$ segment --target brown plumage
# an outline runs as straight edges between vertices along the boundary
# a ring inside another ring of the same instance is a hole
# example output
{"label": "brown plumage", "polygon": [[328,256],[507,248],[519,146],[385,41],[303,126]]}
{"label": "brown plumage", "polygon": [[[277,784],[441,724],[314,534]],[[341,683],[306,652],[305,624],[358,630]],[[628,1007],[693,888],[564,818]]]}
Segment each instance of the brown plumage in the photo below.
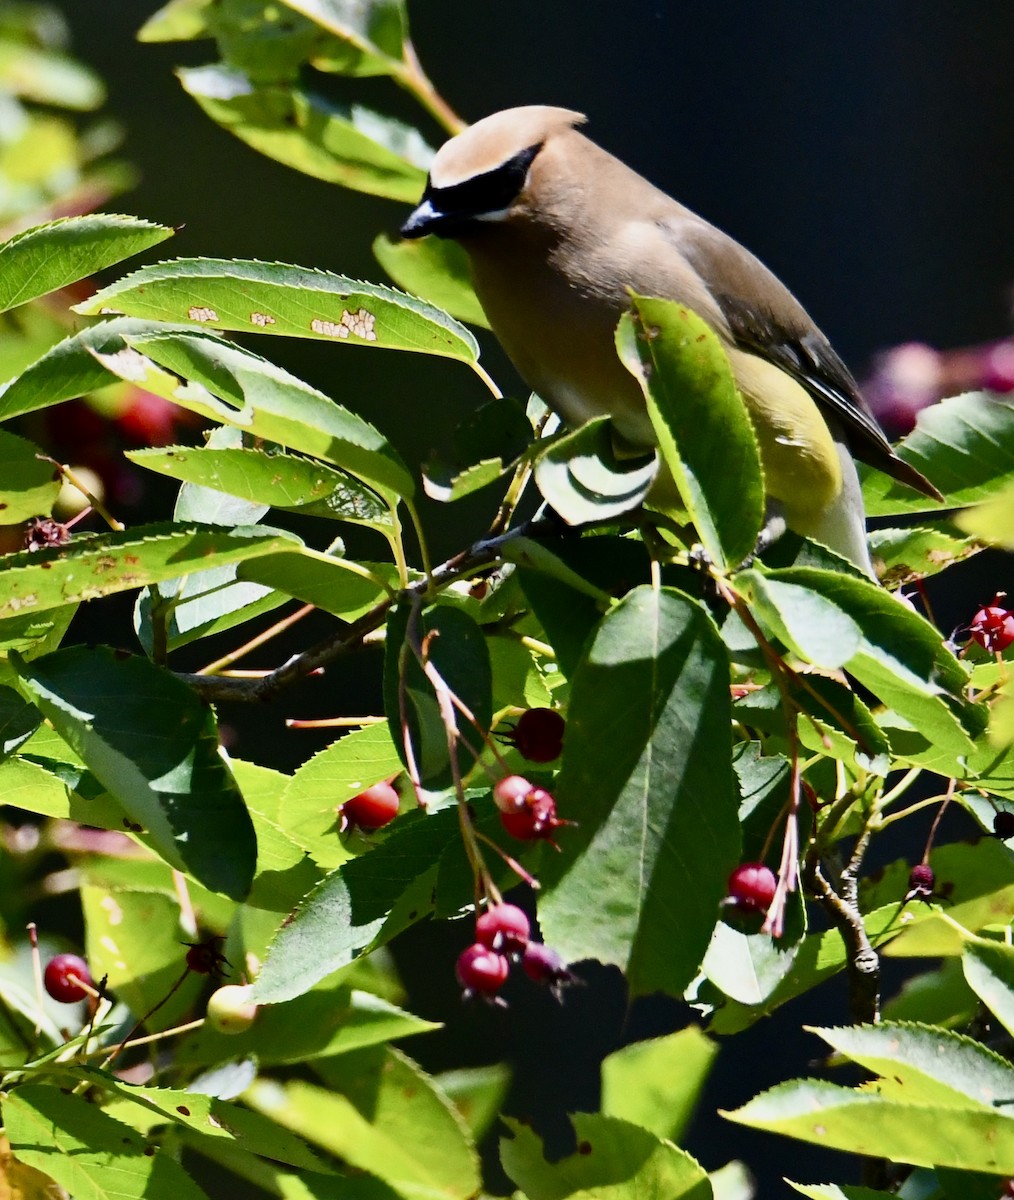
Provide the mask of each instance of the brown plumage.
{"label": "brown plumage", "polygon": [[494,113],[445,144],[435,157],[424,197],[401,231],[408,237],[432,233],[458,240],[469,254],[476,292],[495,333],[526,382],[572,425],[607,412],[619,436],[633,447],[653,446],[655,439],[640,389],[615,354],[613,334],[631,287],[639,294],[678,300],[707,321],[721,338],[757,431],[770,503],[792,529],[823,542],[867,571],[871,571],[854,456],[931,496],[941,498],[931,483],[893,452],[845,365],[796,299],[754,255],[580,134],[581,114],[559,108],[531,106]]}

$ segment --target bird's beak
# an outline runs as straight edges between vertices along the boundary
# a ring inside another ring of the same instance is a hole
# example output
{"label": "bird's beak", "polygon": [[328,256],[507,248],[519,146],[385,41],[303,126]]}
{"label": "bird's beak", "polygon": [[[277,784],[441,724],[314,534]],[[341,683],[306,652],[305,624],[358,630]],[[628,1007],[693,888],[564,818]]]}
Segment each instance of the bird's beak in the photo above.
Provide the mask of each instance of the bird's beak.
{"label": "bird's beak", "polygon": [[402,226],[400,230],[401,235],[406,238],[418,238],[437,231],[445,220],[445,216],[440,210],[436,208],[428,198],[424,198],[411,214]]}

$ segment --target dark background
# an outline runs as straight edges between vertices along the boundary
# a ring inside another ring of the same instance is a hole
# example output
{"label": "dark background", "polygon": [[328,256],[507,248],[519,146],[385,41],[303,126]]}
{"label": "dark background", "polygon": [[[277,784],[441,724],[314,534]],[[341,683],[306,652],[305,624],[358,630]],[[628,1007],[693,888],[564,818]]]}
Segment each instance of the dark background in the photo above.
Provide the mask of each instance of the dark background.
{"label": "dark background", "polygon": [[[876,350],[913,339],[947,349],[1010,333],[1014,246],[1014,8],[1007,0],[858,0],[845,5],[813,4],[811,0],[653,2],[416,0],[411,5],[414,40],[427,71],[448,101],[468,120],[520,103],[555,103],[587,112],[590,136],[754,250],[790,285],[860,377]],[[196,65],[214,57],[211,45],[139,46],[133,32],[157,5],[141,0],[65,0],[76,52],[108,80],[111,110],[127,127],[125,155],[142,170],[142,183],[116,206],[184,228],[170,254],[277,259],[382,281],[368,248],[377,232],[396,230],[405,208],[310,180],[259,157],[204,118],[171,76],[174,64]],[[447,1030],[409,1047],[430,1068],[510,1057],[518,1071],[510,1108],[562,1136],[562,1111],[595,1105],[599,1057],[621,1043],[684,1023],[689,1014],[675,1003],[642,1004],[628,1014],[618,975],[590,967],[587,986],[573,989],[565,1010],[517,996],[510,1014],[458,1010],[449,964],[468,936],[459,926],[426,927],[396,952],[417,1012],[452,1020]],[[790,1019],[768,1022],[731,1043],[720,1057],[689,1146],[710,1169],[736,1154],[757,1170],[763,1198],[789,1194],[779,1178],[848,1180],[854,1162],[724,1124],[712,1114],[793,1073],[803,1074],[821,1045],[799,1026],[845,1020],[840,980],[791,1008]],[[379,425],[413,462],[484,396],[473,375],[452,363],[275,340],[257,347]],[[950,572],[936,595],[942,628],[956,626],[998,587],[1014,588],[1009,559],[995,557]],[[282,765],[304,758],[316,746],[285,734],[279,713],[237,718],[238,749]],[[438,554],[456,549],[482,527],[489,501],[428,513]],[[359,712],[377,662],[358,658],[328,681]],[[357,98],[413,119],[416,111],[388,80],[357,84]],[[332,710],[342,702],[333,690],[326,701],[294,699],[292,708]],[[493,347],[488,360],[501,381],[510,377]]]}

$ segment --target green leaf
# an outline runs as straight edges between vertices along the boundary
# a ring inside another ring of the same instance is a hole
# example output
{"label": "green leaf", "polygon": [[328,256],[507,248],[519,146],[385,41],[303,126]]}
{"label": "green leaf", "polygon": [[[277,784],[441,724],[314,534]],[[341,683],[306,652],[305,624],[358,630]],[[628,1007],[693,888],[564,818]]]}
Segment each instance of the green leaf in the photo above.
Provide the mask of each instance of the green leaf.
{"label": "green leaf", "polygon": [[90,1101],[53,1086],[28,1083],[16,1088],[3,1099],[3,1117],[10,1146],[17,1158],[49,1175],[78,1200],[193,1200],[206,1200],[205,1194],[168,1153],[149,1154],[153,1147],[129,1126],[110,1117]]}
{"label": "green leaf", "polygon": [[196,325],[256,333],[312,338],[339,344],[373,346],[432,354],[472,364],[478,360],[478,345],[470,332],[443,312],[419,300],[382,285],[360,282],[335,274],[281,264],[239,260],[179,259],[136,270],[73,308],[87,316],[113,312],[165,321],[190,321]]}
{"label": "green leaf", "polygon": [[296,1081],[284,1085],[268,1080],[255,1082],[243,1099],[254,1108],[339,1157],[350,1166],[376,1175],[408,1200],[467,1200],[478,1191],[480,1182],[477,1155],[463,1123],[433,1082],[417,1065],[397,1050],[377,1047],[332,1059],[325,1074],[331,1090]]}
{"label": "green leaf", "polygon": [[532,428],[522,406],[515,401],[503,398],[487,402],[467,416],[455,430],[451,454],[434,456],[425,466],[424,485],[427,495],[443,502],[460,499],[499,477],[526,451],[532,439]]}
{"label": "green leaf", "polygon": [[[845,968],[850,955],[838,931],[833,929],[808,934],[803,940],[788,972],[779,985],[757,1006],[749,1006],[730,1001],[716,1011],[709,1028],[715,1035],[724,1035],[741,1031],[795,997],[804,994]],[[864,925],[872,946],[878,947],[897,935],[903,927],[899,923],[899,903],[895,901],[864,915]],[[931,915],[928,909],[924,914],[915,914],[915,922],[929,920]]]}
{"label": "green leaf", "polygon": [[61,476],[53,464],[40,458],[41,450],[28,440],[0,430],[0,520],[4,524],[16,524],[32,517],[49,514],[62,485]]}
{"label": "green leaf", "polygon": [[209,1095],[178,1089],[132,1085],[98,1070],[85,1068],[80,1072],[84,1078],[145,1110],[158,1118],[157,1124],[177,1125],[203,1138],[226,1139],[260,1156],[306,1170],[323,1173],[327,1170],[325,1164],[300,1139],[261,1115],[241,1106]]}
{"label": "green leaf", "polygon": [[504,1063],[495,1063],[487,1066],[457,1069],[445,1072],[436,1077],[436,1081],[442,1092],[448,1097],[467,1124],[474,1141],[480,1140],[497,1118],[508,1093],[511,1077],[510,1069]]}
{"label": "green leaf", "polygon": [[[1000,487],[1014,480],[1014,401],[990,393],[976,392],[956,396],[920,411],[915,430],[896,447],[901,457],[929,477],[946,497],[950,507],[992,501]],[[867,515],[875,516],[938,510],[940,504],[886,475],[863,468],[863,495]]]}
{"label": "green leaf", "polygon": [[[989,925],[1010,920],[1014,915],[1014,857],[1002,842],[983,839],[975,845],[956,843],[938,847],[931,853],[930,864],[935,873],[938,888],[945,888],[950,900],[945,918],[929,908],[920,920],[905,925],[896,939],[885,950],[885,955],[903,957],[932,957],[962,954],[969,939],[962,936],[961,929],[974,933]],[[866,902],[881,903],[889,893],[895,897],[895,908],[907,889],[908,863],[902,863],[887,869],[881,882]]]}
{"label": "green leaf", "polygon": [[724,1114],[729,1120],[829,1148],[921,1166],[941,1166],[1009,1175],[1014,1169],[1014,1122],[1001,1109],[978,1105],[969,1100],[963,1108],[882,1096],[875,1091],[855,1091],[824,1082],[803,1080],[781,1084],[759,1095],[738,1110]]}
{"label": "green leaf", "polygon": [[718,1045],[696,1026],[689,1026],[676,1033],[631,1044],[607,1056],[602,1062],[602,1088],[601,1111],[604,1116],[619,1118],[646,1129],[658,1136],[676,1142],[688,1126],[703,1087],[718,1052]]}
{"label": "green leaf", "polygon": [[[343,864],[314,888],[276,934],[261,971],[254,984],[254,999],[260,1003],[276,1004],[303,994],[326,976],[346,965],[381,941],[378,936],[391,910],[414,881],[428,872],[446,847],[460,838],[457,810],[449,808],[428,816],[417,810],[397,817],[384,841],[368,852]],[[411,913],[411,920],[419,920],[432,910],[434,898],[430,887],[428,898]]]}
{"label": "green leaf", "polygon": [[242,348],[192,332],[156,338],[130,339],[130,348],[116,353],[96,355],[108,370],[207,418],[233,426],[245,433],[331,462],[382,491],[409,497],[414,493],[414,480],[392,445],[372,425],[282,369]]}
{"label": "green leaf", "polygon": [[938,523],[932,526],[874,530],[869,533],[868,539],[877,574],[885,590],[894,591],[905,585],[941,572],[957,562],[963,561],[985,548],[980,541],[970,537],[956,537],[951,526]]}
{"label": "green leaf", "polygon": [[176,70],[182,86],[210,118],[262,154],[310,176],[362,192],[405,203],[414,203],[422,192],[432,151],[415,128],[358,105],[342,105],[308,90],[288,84],[258,83],[238,69],[222,63]]}
{"label": "green leaf", "polygon": [[379,264],[400,288],[427,301],[467,324],[489,329],[489,322],[473,290],[467,254],[460,245],[448,239],[432,238],[394,240],[385,234],[379,234],[372,245],[373,253]]}
{"label": "green leaf", "polygon": [[659,470],[656,454],[620,457],[615,450],[608,418],[599,418],[588,422],[575,431],[555,437],[543,448],[538,446],[534,474],[536,483],[545,500],[570,525],[608,521],[637,507],[647,496]]}
{"label": "green leaf", "polygon": [[407,19],[403,0],[324,0],[282,0],[287,7],[303,15],[359,53],[355,65],[346,68],[351,73],[359,74],[384,72],[397,73],[403,65],[404,43],[407,33]]}
{"label": "green leaf", "polygon": [[131,217],[108,214],[92,214],[87,216],[67,218],[28,229],[0,245],[0,311],[5,311],[82,279],[165,240],[175,232],[171,228]]}
{"label": "green leaf", "polygon": [[[484,751],[483,731],[489,731],[492,719],[492,673],[487,643],[478,623],[463,611],[440,604],[418,614],[409,604],[399,604],[391,610],[386,637],[384,675],[385,709],[393,728],[407,727],[422,787],[435,791],[452,785],[451,760],[445,719],[452,719],[457,729],[456,756],[459,770],[466,775]],[[441,715],[440,696],[418,660],[424,644],[429,665],[438,673],[445,686],[471,712],[475,724],[455,708],[449,716]],[[400,737],[396,743],[403,762],[408,765],[405,748]]]}
{"label": "green leaf", "polygon": [[535,539],[520,538],[504,548],[518,565],[523,591],[556,652],[558,665],[565,675],[572,677],[580,662],[586,640],[590,637],[614,596],[622,596],[632,587],[649,581],[649,561],[644,545],[619,536],[599,534],[579,538]]}
{"label": "green leaf", "polygon": [[[278,817],[280,826],[314,856],[326,851],[325,839],[330,834],[342,860],[348,855],[342,852],[335,836],[341,804],[376,783],[389,778],[401,771],[402,764],[385,720],[348,733],[306,761],[289,780],[282,794]],[[324,858],[323,866],[338,865]]]}
{"label": "green leaf", "polygon": [[126,452],[126,457],[142,466],[176,479],[224,492],[251,502],[388,529],[392,526],[390,510],[376,495],[348,476],[323,464],[289,454],[242,448],[211,449],[177,446]]}
{"label": "green leaf", "polygon": [[527,1200],[561,1200],[572,1195],[593,1200],[637,1200],[642,1197],[664,1197],[668,1200],[712,1200],[712,1189],[704,1169],[688,1154],[644,1129],[614,1117],[576,1112],[571,1117],[578,1145],[577,1152],[551,1163],[545,1160],[540,1139],[530,1128],[511,1118],[502,1118],[513,1136],[500,1140],[501,1158],[505,1170]]}
{"label": "green leaf", "polygon": [[753,552],[765,518],[765,495],[757,440],[719,339],[708,324],[685,306],[671,301],[632,297],[632,310],[621,318],[616,338],[620,359],[641,386],[663,458],[709,556],[720,567],[735,568]]}
{"label": "green leaf", "polygon": [[417,1017],[370,993],[352,989],[344,985],[325,984],[283,1004],[261,1006],[251,1029],[241,1034],[222,1034],[206,1025],[183,1042],[179,1050],[179,1062],[211,1065],[230,1059],[252,1056],[263,1066],[318,1060],[438,1029],[440,1024]]}
{"label": "green leaf", "polygon": [[1010,1033],[1014,1033],[1014,947],[1004,943],[970,940],[965,946],[961,961],[965,979],[981,1000],[985,1006]]}
{"label": "green leaf", "polygon": [[1014,550],[1014,481],[1002,489],[989,500],[970,510],[957,514],[954,519],[956,525],[974,538],[980,539],[1009,550]]}
{"label": "green leaf", "polygon": [[729,668],[724,646],[706,611],[677,591],[644,587],[633,590],[603,619],[573,679],[562,768],[554,790],[561,817],[579,820],[578,827],[560,831],[561,855],[548,862],[541,875],[540,922],[548,941],[570,961],[591,957],[623,967],[634,995],[660,989],[678,996],[695,975],[716,924],[728,874],[739,858],[738,799],[731,766]]}
{"label": "green leaf", "polygon": [[[105,90],[101,78],[93,71],[66,55],[48,47],[32,46],[22,39],[3,38],[0,42],[0,87],[6,95],[15,96],[41,104],[82,111],[96,110],[105,100]],[[9,198],[5,203],[9,205],[16,196],[20,200],[18,184],[24,185],[18,174],[5,164]],[[20,119],[18,124],[13,124],[6,143],[17,142],[24,116],[15,108]]]}
{"label": "green leaf", "polygon": [[213,4],[213,0],[170,0],[148,18],[137,33],[137,39],[142,42],[164,42],[195,39],[205,35],[208,31],[206,11]]}
{"label": "green leaf", "polygon": [[909,737],[889,735],[896,755],[931,754],[935,770],[957,773],[962,770],[960,760],[972,750],[971,735],[979,733],[983,714],[962,698],[968,672],[949,650],[936,629],[904,604],[870,582],[834,572],[809,568],[791,568],[763,573],[752,571],[742,572],[737,581],[760,616],[793,651],[806,661],[827,669],[845,668],[910,725]]}
{"label": "green leaf", "polygon": [[[241,564],[237,569],[237,578],[277,590],[330,613],[349,623],[367,613],[390,594],[381,577],[368,571],[368,566],[302,547],[282,550]],[[380,564],[378,569],[394,574],[389,564]]]}
{"label": "green leaf", "polygon": [[776,939],[755,929],[752,933],[735,928],[723,921],[718,923],[701,967],[702,972],[727,997],[749,1007],[761,1006],[776,990],[792,969],[802,941],[804,924],[799,911],[803,906],[790,900],[788,914],[792,926],[783,937]]}
{"label": "green leaf", "polygon": [[[248,891],[256,862],[256,844],[251,821],[224,759],[219,755],[216,724],[210,708],[170,673],[141,658],[79,646],[16,665],[24,691],[134,821],[145,828],[157,851],[173,866],[185,870],[210,889],[241,899]],[[132,704],[124,705],[123,696],[132,696]]]}
{"label": "green leaf", "polygon": [[875,1026],[869,1025],[811,1029],[836,1051],[874,1074],[887,1077],[895,1090],[894,1095],[912,1103],[963,1106],[967,1100],[989,1109],[1001,1106],[1014,1096],[1014,1068],[1002,1057],[971,1038],[937,1028],[898,1022],[884,1022]]}
{"label": "green leaf", "polygon": [[129,333],[141,335],[147,333],[192,332],[192,327],[174,326],[125,318],[114,318],[85,328],[52,346],[37,360],[0,388],[0,420],[6,420],[78,397],[113,382],[115,378],[98,360],[93,352],[111,352],[124,349],[124,336]]}
{"label": "green leaf", "polygon": [[111,533],[78,537],[68,545],[0,557],[0,618],[24,616],[27,611],[35,613],[144,586],[215,566],[246,561],[291,544],[292,536],[275,530],[162,525]]}

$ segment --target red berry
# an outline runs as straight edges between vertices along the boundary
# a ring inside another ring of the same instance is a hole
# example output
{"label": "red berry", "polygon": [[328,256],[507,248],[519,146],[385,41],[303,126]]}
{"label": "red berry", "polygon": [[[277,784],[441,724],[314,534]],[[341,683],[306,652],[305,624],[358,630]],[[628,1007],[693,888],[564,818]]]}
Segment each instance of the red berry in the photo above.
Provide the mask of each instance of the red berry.
{"label": "red berry", "polygon": [[1014,643],[1014,612],[999,606],[998,601],[1002,598],[1002,594],[996,597],[991,605],[984,607],[977,612],[969,627],[971,638],[984,649],[991,653],[1004,651]]}
{"label": "red berry", "polygon": [[222,965],[229,965],[227,959],[221,954],[220,947],[224,942],[224,938],[217,936],[212,936],[199,943],[183,943],[188,946],[186,957],[186,965],[193,973],[206,975],[215,974],[222,974]]}
{"label": "red berry", "polygon": [[532,787],[524,798],[522,806],[514,811],[501,811],[500,816],[503,827],[512,836],[520,840],[535,840],[542,839],[551,840],[553,832],[558,826],[568,823],[557,817],[554,797],[546,789],[539,787]]}
{"label": "red berry", "polygon": [[935,874],[932,868],[926,863],[920,863],[912,868],[908,880],[909,898],[927,898],[932,896],[935,886]]}
{"label": "red berry", "polygon": [[44,975],[44,987],[49,996],[62,1003],[75,1003],[85,998],[88,994],[85,985],[89,988],[93,988],[93,981],[87,964],[83,958],[73,954],[66,953],[57,955],[46,964]]}
{"label": "red berry", "polygon": [[530,935],[530,923],[525,913],[515,905],[504,903],[491,906],[476,919],[476,942],[490,949],[502,953],[519,953],[525,949]]}
{"label": "red berry", "polygon": [[996,836],[1002,840],[1008,840],[1014,836],[1014,812],[1007,810],[1002,810],[995,813],[993,820],[993,831]]}
{"label": "red berry", "polygon": [[400,803],[399,794],[390,782],[383,781],[373,785],[344,803],[341,807],[341,813],[345,822],[358,826],[361,830],[372,831],[378,829],[387,824],[397,815]]}
{"label": "red berry", "polygon": [[485,995],[491,995],[500,989],[507,978],[509,970],[509,964],[506,957],[477,942],[464,950],[458,958],[456,966],[456,977],[461,986],[468,992],[476,992]]}
{"label": "red berry", "polygon": [[557,984],[566,982],[572,978],[564,960],[556,951],[542,943],[529,942],[524,952],[521,962],[522,968],[529,978],[539,984]]}
{"label": "red berry", "polygon": [[508,775],[497,781],[493,788],[493,795],[494,801],[501,812],[510,813],[517,812],[523,808],[527,797],[533,790],[535,785],[525,778],[518,775]]}
{"label": "red berry", "polygon": [[559,757],[562,751],[562,744],[566,723],[561,714],[553,709],[545,708],[533,708],[522,714],[514,728],[511,736],[514,744],[525,759],[537,763],[548,763]]}
{"label": "red berry", "polygon": [[130,401],[116,418],[117,424],[129,440],[145,446],[170,445],[176,438],[177,425],[192,423],[192,419],[176,405],[155,394],[135,388],[130,392]]}
{"label": "red berry", "polygon": [[748,863],[739,865],[731,874],[728,881],[728,897],[739,908],[746,911],[766,912],[773,900],[777,889],[777,878],[767,866],[761,863]]}

